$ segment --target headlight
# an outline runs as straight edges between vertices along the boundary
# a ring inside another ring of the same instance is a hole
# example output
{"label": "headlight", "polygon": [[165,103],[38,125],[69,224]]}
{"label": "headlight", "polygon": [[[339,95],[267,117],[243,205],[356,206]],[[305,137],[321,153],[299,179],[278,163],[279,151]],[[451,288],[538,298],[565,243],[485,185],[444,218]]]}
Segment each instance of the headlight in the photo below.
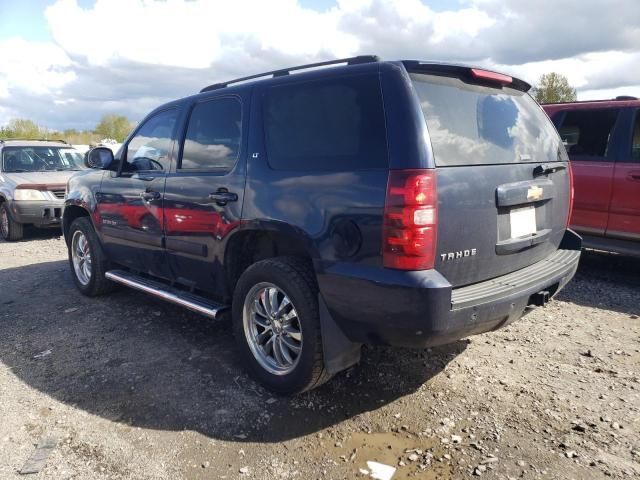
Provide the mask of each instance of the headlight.
{"label": "headlight", "polygon": [[19,201],[26,200],[44,200],[45,197],[42,191],[31,189],[16,189],[14,195],[14,199]]}

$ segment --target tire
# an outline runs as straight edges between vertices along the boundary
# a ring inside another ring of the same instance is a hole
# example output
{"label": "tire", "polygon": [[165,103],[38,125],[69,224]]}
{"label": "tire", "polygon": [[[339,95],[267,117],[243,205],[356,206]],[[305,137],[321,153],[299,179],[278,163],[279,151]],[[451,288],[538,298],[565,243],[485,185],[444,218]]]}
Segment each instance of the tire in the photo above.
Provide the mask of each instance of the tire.
{"label": "tire", "polygon": [[[234,292],[232,311],[233,330],[239,352],[244,366],[255,379],[267,388],[279,394],[291,395],[313,389],[331,378],[324,366],[318,305],[317,288],[312,270],[305,262],[293,257],[278,257],[257,262],[251,266],[241,275]],[[276,300],[274,309],[268,299],[274,287]],[[281,315],[270,316],[279,306]],[[268,326],[262,328],[254,319]],[[259,339],[267,339],[261,346]],[[286,305],[285,296],[291,304]],[[297,354],[294,347],[301,348]]]}
{"label": "tire", "polygon": [[7,241],[16,241],[23,238],[23,224],[20,223],[13,220],[9,212],[9,209],[6,202],[2,202],[0,205],[0,236]]}
{"label": "tire", "polygon": [[[105,274],[111,267],[97,236],[89,217],[79,217],[73,221],[70,227],[68,250],[71,272],[75,285],[82,294],[91,297],[105,294],[111,292],[115,287],[114,283],[106,279]],[[84,254],[85,262],[77,264],[79,253],[74,256],[74,251],[82,250]],[[81,242],[83,237],[86,242],[86,250]],[[88,270],[81,266],[88,264]]]}

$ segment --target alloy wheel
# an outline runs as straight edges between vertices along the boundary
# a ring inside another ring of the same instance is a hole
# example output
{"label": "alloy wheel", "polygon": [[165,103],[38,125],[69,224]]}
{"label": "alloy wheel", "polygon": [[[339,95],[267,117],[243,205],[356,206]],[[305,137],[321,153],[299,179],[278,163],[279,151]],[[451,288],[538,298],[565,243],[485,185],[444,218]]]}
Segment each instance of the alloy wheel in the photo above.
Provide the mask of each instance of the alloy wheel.
{"label": "alloy wheel", "polygon": [[252,353],[262,368],[275,375],[285,375],[294,370],[300,359],[303,343],[302,332],[299,318],[295,307],[285,292],[275,285],[267,282],[263,282],[256,285],[250,290],[245,298],[243,313],[243,324],[245,337]]}
{"label": "alloy wheel", "polygon": [[89,243],[83,231],[77,230],[72,237],[71,250],[72,261],[76,277],[82,286],[86,286],[90,282],[92,273],[91,254]]}

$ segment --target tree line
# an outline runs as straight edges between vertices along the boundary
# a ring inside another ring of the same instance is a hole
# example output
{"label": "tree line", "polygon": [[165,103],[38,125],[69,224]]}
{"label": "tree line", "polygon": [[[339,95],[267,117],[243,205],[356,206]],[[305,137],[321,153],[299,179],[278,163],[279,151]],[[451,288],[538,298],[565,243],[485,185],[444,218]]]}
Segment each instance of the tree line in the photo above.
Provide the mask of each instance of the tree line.
{"label": "tree line", "polygon": [[95,144],[106,138],[113,139],[119,142],[123,142],[126,137],[135,125],[125,116],[112,114],[108,114],[103,116],[97,125],[94,130],[86,130],[68,129],[61,131],[54,130],[41,126],[29,119],[13,119],[5,126],[0,127],[0,139],[9,139],[13,138],[30,139],[45,139],[56,140],[60,139],[64,140],[68,143],[78,145]]}

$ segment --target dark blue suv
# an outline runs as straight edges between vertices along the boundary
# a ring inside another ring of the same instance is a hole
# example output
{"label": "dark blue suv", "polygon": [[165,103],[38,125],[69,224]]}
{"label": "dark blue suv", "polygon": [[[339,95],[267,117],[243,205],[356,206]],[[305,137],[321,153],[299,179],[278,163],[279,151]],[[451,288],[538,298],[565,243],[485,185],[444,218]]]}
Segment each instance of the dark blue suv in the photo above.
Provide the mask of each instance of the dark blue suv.
{"label": "dark blue suv", "polygon": [[551,122],[527,92],[529,86],[521,80],[493,72],[461,66],[414,61],[381,61],[376,57],[358,57],[276,71],[210,86],[195,95],[160,106],[143,120],[115,156],[106,148],[94,148],[85,157],[90,169],[69,180],[63,223],[74,280],[81,293],[92,296],[109,292],[117,282],[139,289],[214,318],[229,309],[240,355],[250,372],[271,390],[292,394],[313,388],[359,360],[362,343],[424,348],[508,325],[536,305],[543,305],[573,277],[579,260],[581,239],[567,228],[572,198],[571,175],[565,149]]}

